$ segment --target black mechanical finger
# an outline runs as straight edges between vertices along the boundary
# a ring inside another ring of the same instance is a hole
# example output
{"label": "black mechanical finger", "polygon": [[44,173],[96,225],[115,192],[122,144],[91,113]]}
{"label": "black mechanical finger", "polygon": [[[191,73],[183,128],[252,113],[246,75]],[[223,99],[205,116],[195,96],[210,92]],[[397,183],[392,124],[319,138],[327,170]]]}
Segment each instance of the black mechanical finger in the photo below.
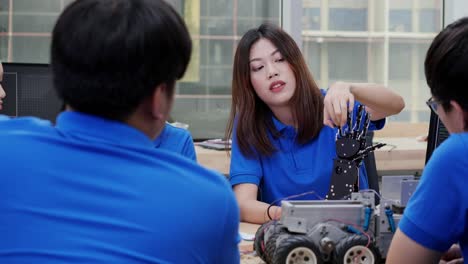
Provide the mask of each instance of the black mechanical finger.
{"label": "black mechanical finger", "polygon": [[354,156],[353,161],[359,161],[357,160],[362,159],[371,152],[386,145],[385,143],[378,143],[378,144],[371,146],[368,147],[363,150],[361,150]]}
{"label": "black mechanical finger", "polygon": [[348,111],[347,114],[347,124],[348,136],[349,134],[352,138],[354,135],[352,133],[352,117],[351,112]]}
{"label": "black mechanical finger", "polygon": [[359,140],[367,135],[368,128],[370,124],[370,114],[366,112],[365,116],[365,120],[363,129],[360,135],[359,136]]}
{"label": "black mechanical finger", "polygon": [[362,123],[361,125],[362,116],[364,108],[363,105],[359,105],[358,110],[356,117],[356,121],[353,128],[353,134],[357,136],[358,135],[361,128]]}

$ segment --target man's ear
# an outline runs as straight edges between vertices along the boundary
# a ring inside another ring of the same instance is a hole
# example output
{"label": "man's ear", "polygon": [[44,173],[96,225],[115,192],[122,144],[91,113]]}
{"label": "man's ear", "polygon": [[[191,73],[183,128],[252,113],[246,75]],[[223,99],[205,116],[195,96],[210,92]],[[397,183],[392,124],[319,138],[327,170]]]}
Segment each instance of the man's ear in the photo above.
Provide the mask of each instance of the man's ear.
{"label": "man's ear", "polygon": [[460,132],[464,131],[468,131],[468,112],[463,109],[457,101],[452,100],[451,99],[450,104],[454,113],[452,113],[454,116],[456,124],[460,124]]}
{"label": "man's ear", "polygon": [[161,120],[166,118],[166,114],[167,104],[169,103],[167,99],[167,87],[165,83],[162,83],[157,86],[155,90],[151,99],[151,112],[154,118],[158,120]]}

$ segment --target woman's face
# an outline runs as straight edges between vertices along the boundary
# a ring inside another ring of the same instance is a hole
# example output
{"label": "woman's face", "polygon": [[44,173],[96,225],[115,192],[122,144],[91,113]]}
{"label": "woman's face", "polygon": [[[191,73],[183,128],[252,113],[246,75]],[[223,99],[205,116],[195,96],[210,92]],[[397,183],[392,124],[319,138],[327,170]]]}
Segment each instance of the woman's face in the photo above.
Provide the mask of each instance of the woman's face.
{"label": "woman's face", "polygon": [[250,68],[250,81],[256,93],[271,109],[279,107],[289,106],[289,103],[296,89],[296,82],[294,74],[289,64],[282,56],[278,49],[268,39],[262,38],[253,44],[250,50],[249,62]]}
{"label": "woman's face", "polygon": [[0,65],[0,110],[2,110],[3,106],[2,107],[3,102],[2,99],[6,97],[6,94],[3,88],[1,82],[2,84],[3,78],[3,67],[1,62]]}

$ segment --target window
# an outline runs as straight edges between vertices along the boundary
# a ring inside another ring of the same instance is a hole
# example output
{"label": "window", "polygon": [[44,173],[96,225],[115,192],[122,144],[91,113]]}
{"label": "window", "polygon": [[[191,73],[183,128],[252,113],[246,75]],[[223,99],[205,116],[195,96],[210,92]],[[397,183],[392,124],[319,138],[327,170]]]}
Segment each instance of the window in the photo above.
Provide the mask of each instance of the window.
{"label": "window", "polygon": [[[193,40],[193,52],[190,66],[184,79],[177,84],[176,98],[172,115],[173,120],[189,124],[189,128],[194,138],[217,138],[223,136],[230,109],[230,101],[233,57],[238,40],[248,30],[266,21],[277,24],[283,24],[280,17],[281,9],[287,1],[303,6],[298,18],[286,13],[282,19],[299,19],[302,35],[302,50],[312,74],[321,88],[325,88],[336,80],[384,83],[405,97],[407,106],[403,113],[391,119],[406,122],[428,122],[429,112],[420,98],[430,97],[424,80],[423,63],[425,53],[432,39],[441,28],[443,0],[387,0],[383,1],[365,0],[183,0],[168,0],[185,19]],[[50,33],[57,17],[70,0],[0,0],[0,60],[7,62],[48,63],[49,57]]]}
{"label": "window", "polygon": [[45,63],[49,62],[49,54],[51,30],[59,14],[64,7],[73,0],[43,0],[39,1],[21,0],[10,1],[6,0],[0,0],[0,60],[8,62]]}
{"label": "window", "polygon": [[[233,59],[237,43],[244,33],[250,29],[258,26],[265,21],[280,25],[280,1],[262,0],[180,0],[181,5],[179,11],[186,20],[196,21],[200,25],[199,30],[187,22],[195,45],[199,50],[194,49],[195,56],[198,56],[198,60],[192,58],[188,73],[178,85],[175,102],[172,113],[172,120],[189,124],[189,129],[195,139],[210,138],[223,138],[227,120],[229,115],[231,102],[231,87]],[[193,12],[198,8],[199,12]]]}
{"label": "window", "polygon": [[442,27],[442,1],[434,0],[399,0],[383,1],[361,0],[303,0],[302,35],[302,49],[312,73],[321,88],[325,88],[335,81],[339,80],[359,82],[377,82],[385,84],[399,93],[405,98],[406,106],[401,114],[391,117],[391,120],[405,122],[428,122],[430,113],[421,98],[429,97],[429,90],[425,82],[425,78],[423,69],[425,54],[432,40]]}
{"label": "window", "polygon": [[[233,58],[237,42],[246,31],[266,21],[279,25],[280,7],[280,0],[275,1],[267,0],[168,0],[185,19],[193,40],[193,54],[189,68],[183,80],[178,83],[172,119],[176,121],[187,123],[194,138],[204,138],[223,137],[226,123],[230,109],[231,79]],[[0,60],[7,62],[48,63],[52,29],[59,14],[72,0],[0,0]]]}

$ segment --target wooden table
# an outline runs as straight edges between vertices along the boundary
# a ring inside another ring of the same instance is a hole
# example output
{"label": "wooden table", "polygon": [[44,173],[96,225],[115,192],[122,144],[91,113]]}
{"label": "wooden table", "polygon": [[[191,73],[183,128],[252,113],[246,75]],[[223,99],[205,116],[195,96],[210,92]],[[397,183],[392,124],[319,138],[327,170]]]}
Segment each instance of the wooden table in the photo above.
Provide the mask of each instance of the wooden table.
{"label": "wooden table", "polygon": [[[377,170],[379,175],[385,175],[398,173],[407,174],[411,174],[420,173],[424,167],[427,142],[420,142],[414,137],[387,137],[385,138],[374,138],[374,142],[381,142],[389,144],[380,149],[375,151],[375,155]],[[230,158],[226,151],[211,150],[197,146],[195,147],[198,161],[202,166],[212,169],[227,175],[229,174]]]}
{"label": "wooden table", "polygon": [[223,150],[217,150],[207,149],[199,146],[195,146],[197,158],[198,163],[203,166],[207,168],[215,170],[223,174],[228,175],[229,173],[230,162],[230,158],[228,155],[227,151]]}
{"label": "wooden table", "polygon": [[419,173],[420,174],[425,165],[425,161],[427,142],[423,142],[419,141],[415,138],[410,138],[401,137],[397,138],[374,138],[374,142],[380,142],[388,144],[375,152],[375,157],[377,169],[379,175],[385,175],[397,173],[408,174],[415,175],[413,174]]}

